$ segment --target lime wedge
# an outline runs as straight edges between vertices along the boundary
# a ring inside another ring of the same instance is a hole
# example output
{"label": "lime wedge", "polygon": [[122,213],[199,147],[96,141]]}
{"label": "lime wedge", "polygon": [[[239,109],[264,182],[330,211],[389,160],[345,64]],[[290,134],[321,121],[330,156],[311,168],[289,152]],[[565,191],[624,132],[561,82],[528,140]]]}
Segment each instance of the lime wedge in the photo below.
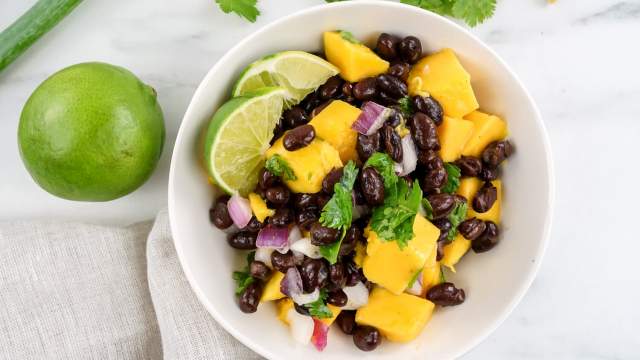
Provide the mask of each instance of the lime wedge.
{"label": "lime wedge", "polygon": [[249,65],[241,74],[232,91],[232,97],[241,96],[248,92],[267,86],[276,86],[284,88],[287,92],[285,99],[285,106],[289,107],[298,103],[307,95],[314,91],[328,79],[338,73],[339,69],[325,60],[315,55],[301,51],[285,51],[267,56]]}
{"label": "lime wedge", "polygon": [[273,131],[283,111],[283,102],[287,93],[286,89],[275,87],[267,87],[230,100],[221,106],[213,116],[208,126],[205,142],[205,161],[208,170],[215,183],[230,194],[238,193],[245,196],[253,190],[258,180],[258,174],[264,164],[264,153],[270,147],[269,143],[273,135]]}

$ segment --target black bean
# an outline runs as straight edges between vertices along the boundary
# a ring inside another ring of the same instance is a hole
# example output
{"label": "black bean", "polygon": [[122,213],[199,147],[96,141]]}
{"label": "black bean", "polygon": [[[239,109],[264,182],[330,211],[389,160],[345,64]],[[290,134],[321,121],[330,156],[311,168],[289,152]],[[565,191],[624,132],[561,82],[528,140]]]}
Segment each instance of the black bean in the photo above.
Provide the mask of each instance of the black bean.
{"label": "black bean", "polygon": [[412,127],[412,136],[417,147],[422,150],[440,150],[440,145],[438,137],[436,124],[425,113],[418,112],[413,116]]}
{"label": "black bean", "polygon": [[339,314],[335,321],[338,325],[342,332],[348,335],[352,335],[355,330],[356,326],[355,319],[355,311],[349,310],[342,310]]}
{"label": "black bean", "polygon": [[455,165],[461,169],[461,175],[464,177],[478,177],[482,170],[482,163],[480,159],[474,157],[468,156],[462,156],[461,158],[455,161]]}
{"label": "black bean", "polygon": [[393,60],[398,57],[397,50],[397,46],[400,41],[398,37],[386,33],[382,33],[378,38],[376,46],[375,51],[380,57],[386,60]]}
{"label": "black bean", "polygon": [[437,100],[430,96],[425,97],[421,96],[414,96],[412,99],[413,107],[417,112],[421,112],[425,114],[435,122],[435,124],[439,126],[442,123],[444,114],[443,109],[439,102]]}
{"label": "black bean", "polygon": [[442,168],[438,168],[428,171],[423,180],[422,184],[422,188],[425,193],[439,192],[442,187],[447,183],[448,178],[448,174],[443,166]]}
{"label": "black bean", "polygon": [[284,118],[281,117],[276,124],[274,128],[272,133],[273,135],[270,141],[270,145],[273,145],[275,142],[277,140],[283,135],[285,130],[284,127]]}
{"label": "black bean", "polygon": [[454,197],[456,202],[459,203],[468,203],[468,199],[467,199],[463,196],[459,194],[453,194]]}
{"label": "black bean", "polygon": [[419,39],[413,36],[406,36],[398,45],[398,49],[400,57],[405,61],[411,64],[416,63],[420,58],[422,54],[422,47],[421,43]]}
{"label": "black bean", "polygon": [[401,124],[402,119],[402,115],[399,109],[395,108],[391,109],[393,110],[391,114],[387,120],[385,122],[386,124],[395,128],[396,127]]}
{"label": "black bean", "polygon": [[241,229],[239,230],[243,231],[256,233],[260,231],[264,226],[264,224],[257,220],[256,216],[252,216],[252,217],[247,225]]}
{"label": "black bean", "polygon": [[294,151],[302,148],[308,146],[312,142],[315,137],[315,131],[313,125],[305,124],[297,127],[289,131],[284,135],[283,144],[284,148],[289,151]]}
{"label": "black bean", "polygon": [[331,198],[331,195],[323,193],[319,193],[318,196],[317,200],[318,206],[319,209],[323,209],[324,207]]}
{"label": "black bean", "polygon": [[479,189],[474,198],[472,202],[472,206],[474,210],[479,213],[483,213],[488,211],[493,205],[497,199],[497,188],[493,184],[489,182],[485,182],[482,188]]}
{"label": "black bean", "polygon": [[439,242],[447,243],[451,241],[448,239],[448,235],[449,231],[452,227],[452,225],[448,218],[441,218],[432,220],[433,224],[440,229],[440,234],[438,239],[438,243]]}
{"label": "black bean", "polygon": [[384,144],[385,150],[390,157],[396,162],[402,162],[403,156],[403,152],[402,148],[401,139],[399,135],[395,132],[394,128],[388,125],[385,125],[382,130],[384,135]]}
{"label": "black bean", "polygon": [[463,289],[457,289],[453,283],[445,282],[440,284],[436,285],[429,289],[426,295],[427,299],[436,304],[442,306],[452,306],[462,304],[465,300],[465,293]]}
{"label": "black bean", "polygon": [[387,73],[392,76],[394,76],[406,82],[408,76],[411,69],[410,65],[404,62],[394,62],[389,68]]}
{"label": "black bean", "polygon": [[357,180],[354,186],[352,196],[353,201],[354,199],[355,205],[364,205],[366,204],[366,200],[363,193],[359,182]]}
{"label": "black bean", "polygon": [[275,214],[267,218],[267,223],[273,226],[280,227],[286,227],[294,221],[294,213],[291,209],[287,208],[279,208],[275,210]]}
{"label": "black bean", "polygon": [[355,264],[351,261],[347,261],[346,263],[345,261],[346,277],[346,281],[345,285],[348,286],[354,286],[358,284],[362,279],[362,277],[358,269]]}
{"label": "black bean", "polygon": [[437,151],[433,150],[418,150],[418,164],[422,165],[428,170],[432,170],[437,169],[444,168],[444,163],[440,157]]}
{"label": "black bean", "polygon": [[228,211],[226,202],[215,201],[217,202],[213,206],[209,211],[209,216],[210,220],[217,228],[222,229],[226,229],[230,227],[233,223],[233,221],[230,216]]}
{"label": "black bean", "polygon": [[[304,110],[306,114],[310,114],[313,110],[315,108],[322,102],[317,93],[318,92],[313,92],[310,94],[306,96],[300,104],[299,106]],[[299,125],[303,125],[301,124],[297,124],[296,126]]]}
{"label": "black bean", "polygon": [[244,231],[239,231],[238,233],[232,234],[227,237],[228,244],[232,247],[237,249],[246,250],[251,250],[256,248],[257,233]]}
{"label": "black bean", "polygon": [[262,286],[260,282],[254,281],[246,287],[239,297],[239,306],[242,312],[247,313],[252,313],[256,312],[259,304],[262,293]]}
{"label": "black bean", "polygon": [[268,279],[271,271],[269,267],[264,263],[260,261],[255,261],[255,260],[250,263],[249,269],[251,276],[257,279],[265,281]]}
{"label": "black bean", "polygon": [[271,262],[274,269],[282,273],[286,273],[288,269],[295,266],[295,257],[291,250],[283,254],[278,251],[273,251],[271,254]]}
{"label": "black bean", "polygon": [[476,239],[485,232],[486,226],[485,222],[481,220],[474,217],[475,218],[468,219],[459,224],[457,229],[463,237],[467,239],[472,241]]}
{"label": "black bean", "polygon": [[336,286],[334,287],[339,289],[345,286],[346,282],[346,272],[344,264],[340,262],[333,263],[329,267],[329,277],[330,283]]}
{"label": "black bean", "polygon": [[272,186],[276,185],[279,181],[279,177],[273,174],[269,171],[263,168],[260,172],[259,177],[259,184],[260,188],[265,190]]}
{"label": "black bean", "polygon": [[358,134],[357,139],[356,149],[361,161],[365,162],[371,155],[381,149],[381,135],[377,132],[369,136],[361,134]]}
{"label": "black bean", "polygon": [[498,168],[493,168],[489,166],[486,164],[484,164],[482,169],[478,176],[481,180],[486,181],[492,181],[497,179],[499,175],[499,171]]}
{"label": "black bean", "polygon": [[426,197],[430,204],[432,209],[433,218],[436,219],[444,218],[448,216],[454,208],[456,204],[455,198],[450,194],[442,193],[444,194],[439,194],[429,195]]}
{"label": "black bean", "polygon": [[324,260],[320,259],[316,259],[306,258],[300,267],[300,272],[303,284],[304,292],[312,292],[314,289],[323,287],[327,281],[328,277],[328,267]]}
{"label": "black bean", "polygon": [[485,221],[486,227],[484,232],[476,239],[472,243],[472,248],[476,253],[480,253],[488,251],[492,249],[499,241],[499,229],[496,223],[489,221]]}
{"label": "black bean", "polygon": [[293,203],[295,208],[299,210],[313,210],[318,208],[317,203],[317,194],[300,193],[296,193],[298,194],[294,194]]}
{"label": "black bean", "polygon": [[383,92],[389,96],[393,99],[398,99],[407,96],[408,90],[406,83],[400,79],[396,77],[386,74],[381,74],[376,79],[376,86]]}
{"label": "black bean", "polygon": [[372,77],[361,80],[354,85],[352,91],[354,97],[359,100],[364,101],[373,100],[376,96],[377,92],[376,83],[376,78]]}
{"label": "black bean", "polygon": [[272,204],[278,206],[283,205],[289,202],[290,197],[290,193],[289,189],[285,187],[280,185],[276,185],[271,187],[266,190],[265,195],[266,199]]}
{"label": "black bean", "polygon": [[331,101],[326,101],[322,103],[321,103],[317,106],[311,111],[310,118],[314,118],[316,116],[329,105],[332,101],[330,100]]}
{"label": "black bean", "polygon": [[301,125],[307,124],[308,120],[307,115],[303,109],[297,106],[287,109],[283,114],[283,124],[287,129],[291,129]]}
{"label": "black bean", "polygon": [[375,349],[382,342],[382,338],[379,332],[376,328],[369,326],[357,326],[353,334],[353,339],[354,343],[360,350],[365,351],[371,351]]}
{"label": "black bean", "polygon": [[357,243],[361,239],[362,235],[362,231],[358,226],[351,225],[347,231],[343,240],[340,246],[339,253],[340,256],[348,255],[350,253],[354,250]]}
{"label": "black bean", "polygon": [[353,90],[354,84],[352,83],[346,82],[342,85],[341,90],[342,94],[345,99],[352,98],[353,98]]}
{"label": "black bean", "polygon": [[499,141],[493,142],[487,146],[484,150],[482,154],[482,158],[484,162],[490,167],[495,168],[503,161],[511,155],[513,151],[513,148],[511,144],[508,140],[503,141]]}
{"label": "black bean", "polygon": [[347,304],[348,298],[345,292],[341,289],[337,289],[328,293],[327,299],[327,303],[328,303],[335,306],[341,307],[346,305]]}
{"label": "black bean", "polygon": [[371,167],[367,167],[359,174],[360,180],[360,185],[364,196],[368,204],[373,206],[380,205],[384,202],[384,181],[382,177],[375,168]]}
{"label": "black bean", "polygon": [[331,244],[337,241],[340,233],[338,229],[331,228],[321,225],[318,221],[311,226],[310,234],[311,232],[311,243],[318,246]]}
{"label": "black bean", "polygon": [[439,261],[443,259],[444,255],[444,248],[447,244],[447,242],[445,241],[438,241],[437,244],[437,252],[436,261]]}
{"label": "black bean", "polygon": [[298,313],[305,316],[311,316],[311,315],[308,308],[302,305],[300,305],[294,302],[294,308],[296,311]]}
{"label": "black bean", "polygon": [[340,92],[343,81],[338,74],[328,79],[324,84],[319,87],[318,92],[320,98],[324,100],[328,100],[336,97]]}
{"label": "black bean", "polygon": [[316,211],[312,210],[301,210],[296,213],[295,221],[298,226],[302,229],[308,231],[310,230],[312,224],[318,220],[318,216]]}
{"label": "black bean", "polygon": [[343,174],[343,168],[333,168],[325,177],[322,182],[322,188],[325,193],[329,194],[333,194],[334,190],[334,185],[339,182]]}

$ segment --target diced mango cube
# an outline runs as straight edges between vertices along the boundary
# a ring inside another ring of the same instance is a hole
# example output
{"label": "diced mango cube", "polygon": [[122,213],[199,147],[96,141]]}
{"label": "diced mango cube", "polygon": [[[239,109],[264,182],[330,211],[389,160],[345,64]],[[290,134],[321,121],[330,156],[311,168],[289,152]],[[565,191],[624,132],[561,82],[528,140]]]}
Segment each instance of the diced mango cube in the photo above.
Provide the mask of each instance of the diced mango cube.
{"label": "diced mango cube", "polygon": [[326,141],[334,147],[339,152],[341,161],[345,163],[349,160],[357,160],[356,146],[357,138],[357,132],[351,128],[352,124],[356,121],[361,112],[361,110],[341,100],[334,100],[308,123],[314,127],[317,137]]}
{"label": "diced mango cube", "polygon": [[355,254],[353,260],[355,264],[358,268],[362,268],[364,260],[366,256],[366,246],[361,242],[357,242],[355,248]]}
{"label": "diced mango cube", "polygon": [[289,310],[290,310],[294,308],[294,304],[292,300],[289,298],[285,298],[280,300],[276,302],[277,311],[277,315],[278,319],[288,325],[289,325],[288,316],[287,317]]}
{"label": "diced mango cube", "polygon": [[276,154],[280,155],[288,164],[296,176],[296,180],[285,180],[286,185],[294,192],[299,193],[316,193],[320,191],[322,187],[322,181],[327,174],[334,168],[339,168],[343,166],[338,151],[327,142],[316,138],[309,145],[294,151],[289,151],[284,148],[283,143],[283,137],[280,137],[266,152],[267,158]]}
{"label": "diced mango cube", "polygon": [[378,75],[386,72],[389,67],[389,63],[378,56],[370,49],[364,45],[350,41],[343,36],[340,32],[324,32],[324,42],[325,54],[328,61],[340,69],[340,73],[341,77],[350,82],[356,82],[365,78]]}
{"label": "diced mango cube", "polygon": [[469,156],[479,157],[487,145],[492,142],[504,139],[507,135],[507,124],[497,116],[488,114],[478,111],[474,111],[463,118],[472,121],[474,126],[472,135],[462,151],[462,155]]}
{"label": "diced mango cube", "polygon": [[437,129],[441,147],[440,152],[443,161],[450,162],[457,160],[461,155],[466,144],[472,135],[474,126],[472,121],[445,116],[442,123]]}
{"label": "diced mango cube", "polygon": [[495,180],[491,182],[497,189],[497,199],[493,206],[485,213],[478,213],[473,210],[472,206],[472,202],[477,192],[483,184],[482,180],[475,178],[462,178],[457,193],[468,199],[468,205],[467,218],[475,217],[479,219],[487,221],[488,220],[498,224],[500,223],[501,213],[502,191],[502,185],[501,180]]}
{"label": "diced mango cube", "polygon": [[258,194],[254,193],[250,193],[249,196],[250,206],[254,216],[256,217],[258,221],[263,222],[268,217],[274,215],[275,210],[268,208],[266,203]]}
{"label": "diced mango cube", "polygon": [[467,252],[471,246],[471,241],[466,239],[460,234],[458,233],[452,242],[444,247],[444,255],[441,261],[443,265],[448,267],[452,271],[456,273],[455,266],[459,261]]}
{"label": "diced mango cube", "polygon": [[479,107],[471,85],[469,73],[463,68],[454,52],[450,49],[445,49],[437,53],[425,57],[413,66],[408,78],[409,92],[412,96],[426,92],[436,99],[442,105],[445,115],[453,117],[461,117],[475,110]]}
{"label": "diced mango cube", "polygon": [[367,279],[398,295],[403,292],[417,271],[423,268],[428,258],[436,249],[435,245],[441,231],[418,213],[413,224],[414,237],[408,243],[406,247],[401,250],[396,241],[382,241],[374,231],[370,229],[367,241],[367,254],[363,262],[363,270]]}
{"label": "diced mango cube", "polygon": [[433,303],[423,298],[405,293],[395,294],[377,286],[372,292],[366,305],[358,309],[356,313],[356,323],[376,327],[389,341],[406,342],[411,341],[417,337],[430,319],[435,307]]}
{"label": "diced mango cube", "polygon": [[271,301],[280,299],[286,296],[280,292],[280,284],[285,275],[282,272],[276,271],[273,274],[264,286],[260,302]]}
{"label": "diced mango cube", "polygon": [[329,326],[332,324],[340,313],[341,312],[341,308],[330,304],[327,304],[327,306],[332,313],[333,316],[330,318],[318,319],[322,322]]}
{"label": "diced mango cube", "polygon": [[424,296],[429,289],[434,286],[441,282],[441,271],[440,262],[436,262],[436,264],[431,266],[427,266],[423,269],[422,284],[422,291],[421,295]]}

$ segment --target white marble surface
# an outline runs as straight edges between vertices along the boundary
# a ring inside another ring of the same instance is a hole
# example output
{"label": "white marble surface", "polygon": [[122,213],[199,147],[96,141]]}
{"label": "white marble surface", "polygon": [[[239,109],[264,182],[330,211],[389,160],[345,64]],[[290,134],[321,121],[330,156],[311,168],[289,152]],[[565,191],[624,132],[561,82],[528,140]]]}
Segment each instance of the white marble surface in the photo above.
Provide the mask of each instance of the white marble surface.
{"label": "white marble surface", "polygon": [[[557,179],[557,203],[551,242],[540,273],[523,302],[496,332],[468,355],[468,359],[526,359],[530,358],[631,359],[640,357],[640,272],[637,268],[640,244],[635,211],[640,198],[632,185],[640,178],[637,145],[640,134],[640,45],[640,0],[560,0],[551,7],[543,0],[501,0],[494,18],[473,30],[512,66],[537,100],[549,130],[553,146]],[[166,203],[166,186],[171,149],[182,116],[197,84],[214,62],[239,39],[274,19],[323,1],[319,0],[261,0],[262,15],[254,25],[220,12],[211,0],[88,0],[0,76],[0,219],[37,218],[75,219],[103,223],[123,224],[149,218]],[[19,111],[32,90],[48,75],[70,64],[90,60],[108,61],[129,68],[157,89],[167,123],[167,144],[159,168],[147,184],[130,196],[108,203],[75,203],[51,197],[32,182],[19,159],[16,142]],[[35,0],[5,0],[0,3],[0,29],[6,26]]]}

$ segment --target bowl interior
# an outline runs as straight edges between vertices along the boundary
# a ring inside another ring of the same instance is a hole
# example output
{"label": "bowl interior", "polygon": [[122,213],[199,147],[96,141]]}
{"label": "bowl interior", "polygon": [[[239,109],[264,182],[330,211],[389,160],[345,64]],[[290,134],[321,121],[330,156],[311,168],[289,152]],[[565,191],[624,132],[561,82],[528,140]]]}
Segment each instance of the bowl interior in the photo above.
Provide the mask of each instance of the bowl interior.
{"label": "bowl interior", "polygon": [[[169,203],[172,232],[180,260],[192,287],[208,311],[232,334],[252,349],[269,358],[344,359],[360,357],[381,358],[449,358],[461,355],[487,336],[508,314],[520,299],[532,281],[544,250],[550,224],[552,193],[552,175],[547,136],[535,106],[515,76],[493,52],[463,29],[450,21],[419,9],[395,3],[358,1],[332,4],[307,10],[280,20],[253,34],[231,50],[212,68],[195,93],[181,126],[174,150],[170,174]],[[330,333],[328,347],[320,354],[312,346],[295,345],[288,331],[276,318],[273,304],[262,304],[257,313],[249,315],[240,312],[235,301],[231,272],[242,266],[242,257],[227,245],[224,233],[214,228],[208,220],[208,211],[215,193],[201,164],[201,135],[216,108],[228,98],[233,81],[247,64],[267,54],[283,50],[299,50],[316,51],[321,49],[321,32],[334,29],[350,30],[358,38],[373,42],[380,32],[414,35],[421,39],[426,53],[446,47],[453,48],[472,77],[472,83],[482,109],[500,115],[508,122],[516,153],[504,169],[503,240],[493,251],[480,255],[470,252],[457,267],[458,273],[448,277],[467,292],[467,300],[463,305],[451,308],[439,308],[425,330],[417,340],[407,344],[386,343],[373,353],[362,353],[354,347],[351,339],[334,327]]]}

